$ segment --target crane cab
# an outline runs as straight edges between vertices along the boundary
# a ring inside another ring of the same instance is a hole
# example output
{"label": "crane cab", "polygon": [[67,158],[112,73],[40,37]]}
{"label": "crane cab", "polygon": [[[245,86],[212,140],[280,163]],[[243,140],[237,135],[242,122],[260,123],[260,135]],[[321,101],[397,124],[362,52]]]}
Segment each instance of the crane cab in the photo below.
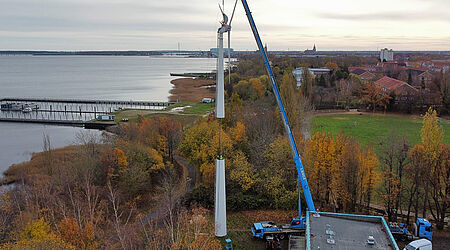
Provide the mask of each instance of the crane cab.
{"label": "crane cab", "polygon": [[293,217],[290,223],[290,228],[295,229],[306,229],[306,218],[304,217]]}
{"label": "crane cab", "polygon": [[423,218],[417,218],[416,222],[414,225],[414,233],[416,237],[428,239],[430,241],[432,241],[433,232],[432,231],[432,226],[430,222],[427,219]]}

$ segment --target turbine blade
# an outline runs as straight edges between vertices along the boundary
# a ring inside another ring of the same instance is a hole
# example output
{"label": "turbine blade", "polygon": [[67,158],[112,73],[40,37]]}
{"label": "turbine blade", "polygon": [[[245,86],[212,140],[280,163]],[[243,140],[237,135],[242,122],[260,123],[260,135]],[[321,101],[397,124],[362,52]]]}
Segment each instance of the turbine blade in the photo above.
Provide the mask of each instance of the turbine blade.
{"label": "turbine blade", "polygon": [[235,2],[235,3],[232,14],[229,25],[231,26],[232,21],[234,16],[237,4],[237,0]]}
{"label": "turbine blade", "polygon": [[229,30],[228,33],[228,75],[229,85],[231,85],[231,44],[230,46],[231,42],[231,30]]}

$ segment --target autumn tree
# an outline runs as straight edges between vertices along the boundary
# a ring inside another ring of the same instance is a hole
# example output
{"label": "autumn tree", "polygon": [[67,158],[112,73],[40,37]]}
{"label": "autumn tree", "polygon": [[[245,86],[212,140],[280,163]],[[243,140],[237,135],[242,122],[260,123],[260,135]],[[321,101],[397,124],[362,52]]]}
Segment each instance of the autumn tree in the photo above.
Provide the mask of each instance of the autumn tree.
{"label": "autumn tree", "polygon": [[308,179],[311,183],[312,189],[311,187],[312,193],[319,202],[320,206],[323,207],[330,199],[331,186],[332,178],[331,171],[336,168],[336,153],[335,142],[332,135],[327,135],[323,133],[317,132],[312,138],[307,148],[307,160],[305,161],[308,165]]}
{"label": "autumn tree", "polygon": [[406,177],[408,181],[405,186],[406,193],[408,198],[407,213],[407,225],[410,221],[410,214],[413,207],[415,212],[415,218],[419,218],[419,201],[423,193],[423,189],[424,179],[427,180],[426,174],[428,167],[425,161],[424,152],[424,148],[422,144],[417,144],[410,150],[409,155],[409,163],[406,167]]}
{"label": "autumn tree", "polygon": [[208,211],[202,208],[195,208],[190,212],[186,212],[179,214],[179,224],[177,227],[177,232],[176,241],[172,244],[171,249],[205,250],[214,249],[222,249],[220,242],[216,239],[212,232],[214,231],[213,226],[208,219]]}
{"label": "autumn tree", "polygon": [[283,75],[282,80],[280,83],[279,90],[283,105],[285,109],[288,120],[292,128],[299,128],[299,121],[300,117],[299,104],[300,94],[296,90],[296,83],[291,70],[286,70]]}
{"label": "autumn tree", "polygon": [[387,106],[391,97],[379,87],[372,83],[366,83],[365,89],[362,92],[361,102],[364,104],[369,105],[372,109],[374,113],[377,107],[382,107],[385,111],[387,108]]}
{"label": "autumn tree", "polygon": [[336,162],[331,170],[332,177],[331,186],[331,204],[333,204],[336,212],[341,210],[348,211],[354,211],[357,206],[358,196],[358,180],[357,176],[360,166],[358,159],[361,150],[359,145],[352,136],[347,136],[341,133],[338,133],[335,138],[335,144]]}
{"label": "autumn tree", "polygon": [[[439,158],[443,136],[443,132],[439,125],[439,119],[435,110],[430,107],[423,119],[423,125],[421,131],[421,136],[422,144],[424,147],[424,153],[425,161],[429,168],[425,170],[427,175],[438,167],[439,163]],[[429,183],[425,181],[424,186],[424,199],[422,216],[426,218],[426,213],[428,205],[429,199]]]}
{"label": "autumn tree", "polygon": [[283,136],[279,136],[274,142],[272,142],[264,153],[266,161],[269,164],[263,169],[262,169],[260,174],[264,180],[262,184],[264,189],[264,193],[269,196],[273,207],[284,209],[292,208],[297,204],[295,200],[298,200],[297,181],[298,176],[290,148],[287,138]]}
{"label": "autumn tree", "polygon": [[385,138],[381,138],[379,142],[380,147],[379,156],[381,163],[381,169],[383,174],[380,196],[384,201],[389,221],[396,221],[398,211],[401,207],[403,183],[404,181],[404,169],[407,163],[409,149],[410,147],[406,137],[401,135],[394,131],[391,131]]}
{"label": "autumn tree", "polygon": [[428,167],[425,172],[428,177],[429,182],[425,182],[424,187],[424,193],[423,216],[426,216],[427,207],[429,207],[431,213],[437,222],[437,227],[442,230],[450,195],[450,182],[449,178],[450,174],[450,168],[448,154],[448,145],[442,145],[443,137],[444,133],[442,129],[439,125],[439,119],[435,110],[430,108],[423,118],[423,124],[421,132],[422,144],[424,148],[423,156],[424,160]]}
{"label": "autumn tree", "polygon": [[181,139],[181,129],[182,127],[180,122],[172,118],[162,117],[160,118],[159,119],[159,134],[163,136],[166,142],[165,144],[166,146],[166,151],[169,158],[172,163],[173,163],[175,151]]}
{"label": "autumn tree", "polygon": [[334,62],[329,61],[329,62],[326,63],[325,66],[327,68],[334,71],[338,70],[338,65]]}
{"label": "autumn tree", "polygon": [[18,240],[14,243],[7,243],[0,246],[1,249],[60,249],[77,249],[72,245],[70,243],[66,242],[53,232],[52,231],[49,224],[42,217],[41,219],[28,222],[24,229],[19,233]]}
{"label": "autumn tree", "polygon": [[358,177],[360,184],[359,183],[360,204],[363,204],[363,200],[366,204],[366,207],[369,208],[372,199],[371,198],[376,186],[379,181],[380,177],[378,172],[377,167],[379,163],[378,159],[372,147],[370,145],[367,150],[361,153],[359,157],[360,167],[358,173]]}
{"label": "autumn tree", "polygon": [[237,84],[233,86],[233,92],[236,92],[242,100],[253,100],[257,99],[258,95],[258,94],[253,85],[249,81],[245,80],[241,80]]}
{"label": "autumn tree", "polygon": [[441,230],[444,229],[445,219],[448,214],[448,209],[450,206],[450,145],[442,145],[440,151],[439,157],[437,163],[431,170],[430,180],[431,190],[431,197],[429,200],[430,213],[431,213],[436,222],[437,228]]}
{"label": "autumn tree", "polygon": [[303,68],[302,73],[301,80],[302,78],[301,83],[300,90],[303,96],[309,99],[311,99],[313,91],[313,87],[314,77],[309,71],[307,68]]}

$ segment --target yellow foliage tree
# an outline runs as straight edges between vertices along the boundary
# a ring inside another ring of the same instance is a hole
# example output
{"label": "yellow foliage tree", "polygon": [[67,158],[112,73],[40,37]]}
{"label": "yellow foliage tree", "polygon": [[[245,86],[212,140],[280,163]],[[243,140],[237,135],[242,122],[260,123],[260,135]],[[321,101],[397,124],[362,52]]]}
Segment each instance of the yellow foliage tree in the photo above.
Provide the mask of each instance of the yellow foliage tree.
{"label": "yellow foliage tree", "polygon": [[98,244],[94,239],[94,229],[91,223],[89,221],[84,227],[82,231],[77,223],[76,219],[72,218],[62,219],[59,225],[59,232],[60,236],[64,241],[69,243],[74,246],[78,249],[95,249]]}
{"label": "yellow foliage tree", "polygon": [[238,151],[231,160],[231,166],[232,168],[230,172],[230,176],[231,180],[236,181],[241,187],[243,191],[246,191],[250,189],[257,181],[257,177],[255,173],[254,174],[254,169],[248,161],[245,155],[240,151]]}
{"label": "yellow foliage tree", "polygon": [[117,162],[117,165],[119,169],[119,172],[123,172],[125,171],[127,166],[128,166],[127,158],[125,154],[122,150],[118,148],[114,148],[114,152],[115,158]]}
{"label": "yellow foliage tree", "polygon": [[360,198],[360,202],[365,199],[367,207],[370,205],[372,194],[376,186],[380,179],[380,175],[376,169],[379,164],[379,161],[374,151],[372,146],[369,145],[366,151],[361,153],[359,157],[360,166],[358,174],[358,178],[360,181],[360,186],[359,190]]}
{"label": "yellow foliage tree", "polygon": [[257,97],[260,98],[264,96],[265,90],[263,85],[260,79],[258,78],[251,78],[249,81],[251,85],[252,85],[256,92],[257,93]]}
{"label": "yellow foliage tree", "polygon": [[423,118],[423,125],[421,131],[421,136],[422,144],[424,147],[424,152],[430,167],[436,165],[439,157],[441,144],[443,139],[443,131],[439,125],[439,120],[436,111],[430,107],[429,109]]}
{"label": "yellow foliage tree", "polygon": [[65,249],[72,250],[77,249],[72,245],[65,241],[52,232],[51,233],[50,225],[41,218],[41,219],[29,222],[25,227],[19,234],[18,240],[14,243],[9,243],[1,245],[0,249],[19,249],[17,250],[26,249]]}
{"label": "yellow foliage tree", "polygon": [[325,65],[325,67],[331,70],[337,71],[336,70],[338,69],[338,65],[336,63],[329,61],[331,62],[327,62]]}

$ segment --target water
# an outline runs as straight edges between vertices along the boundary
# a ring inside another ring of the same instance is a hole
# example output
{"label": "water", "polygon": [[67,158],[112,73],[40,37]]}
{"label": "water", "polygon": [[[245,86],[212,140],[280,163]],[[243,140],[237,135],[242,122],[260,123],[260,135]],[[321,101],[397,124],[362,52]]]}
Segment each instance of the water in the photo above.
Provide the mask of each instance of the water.
{"label": "water", "polygon": [[[170,77],[170,73],[201,72],[209,72],[215,68],[216,60],[211,58],[142,57],[114,56],[0,56],[0,99],[4,97],[22,97],[100,99],[109,100],[160,101],[167,101],[171,87],[170,81],[177,77]],[[33,152],[41,152],[43,145],[43,134],[49,134],[53,148],[61,147],[74,143],[76,133],[84,130],[82,128],[33,124],[7,123],[0,122],[0,173],[7,169],[10,165],[29,160]]]}
{"label": "water", "polygon": [[171,87],[170,81],[176,77],[170,77],[170,73],[199,72],[207,72],[214,69],[216,60],[211,58],[140,57],[118,56],[0,56],[0,97],[36,97],[59,98],[100,99],[146,101],[167,101],[169,91]]}

